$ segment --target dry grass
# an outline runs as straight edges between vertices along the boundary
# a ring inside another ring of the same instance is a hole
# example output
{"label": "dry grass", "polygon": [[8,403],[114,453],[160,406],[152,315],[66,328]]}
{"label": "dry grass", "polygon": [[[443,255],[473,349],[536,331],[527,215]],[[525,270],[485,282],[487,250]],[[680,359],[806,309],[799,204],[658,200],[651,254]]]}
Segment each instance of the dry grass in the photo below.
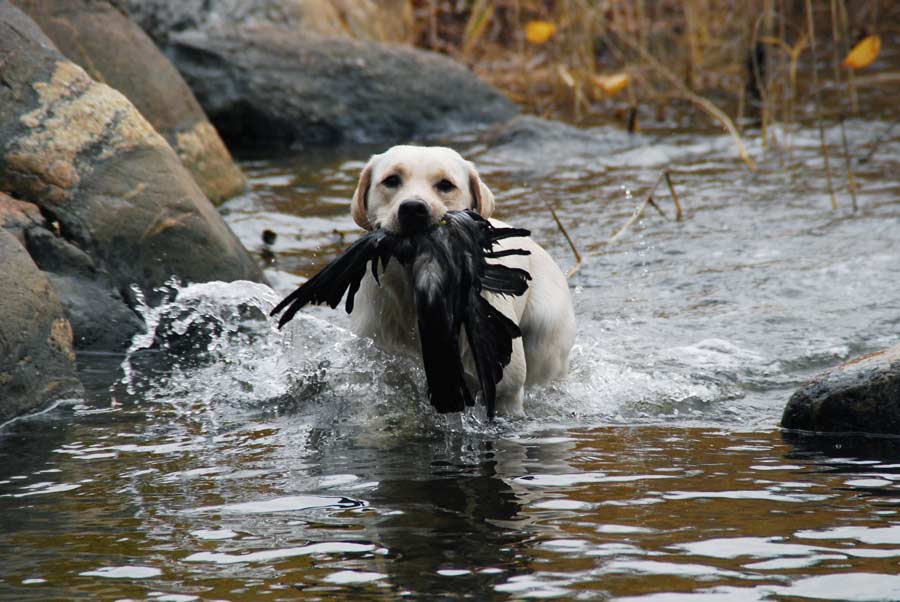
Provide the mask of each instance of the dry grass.
{"label": "dry grass", "polygon": [[[744,148],[744,135],[759,136],[764,148],[778,148],[790,154],[790,125],[799,123],[823,125],[842,122],[860,111],[860,82],[877,87],[879,83],[898,81],[897,51],[882,55],[881,68],[855,73],[839,64],[853,45],[865,35],[879,33],[887,41],[900,39],[900,2],[886,0],[409,0],[413,17],[413,44],[451,55],[464,62],[532,113],[578,123],[619,122],[633,132],[642,121],[697,127],[718,124],[732,135],[737,152],[751,170],[756,167]],[[527,25],[535,21],[553,25],[554,34],[541,43],[526,38]],[[844,143],[842,160],[849,194],[857,205],[852,156]],[[829,182],[842,176],[834,171],[823,136],[822,148]],[[629,84],[618,91],[605,84],[611,75],[627,76]]]}
{"label": "dry grass", "polygon": [[[625,123],[632,107],[639,107],[644,115],[664,118],[675,100],[697,105],[691,94],[704,99],[740,125],[747,117],[759,124],[768,143],[768,126],[774,122],[793,122],[805,116],[796,113],[815,88],[805,75],[810,69],[813,44],[818,43],[816,55],[820,62],[829,59],[835,69],[832,84],[840,87],[841,97],[855,102],[856,90],[851,73],[844,77],[837,62],[864,33],[900,34],[900,3],[889,0],[825,0],[814,0],[811,4],[817,39],[810,39],[805,1],[801,0],[412,0],[414,44],[455,56],[534,113],[577,121],[615,114]],[[544,44],[530,44],[525,37],[526,25],[535,20],[553,24],[557,32]],[[632,83],[614,96],[597,83],[598,76],[626,73]],[[838,115],[843,107],[822,107],[828,117]]]}

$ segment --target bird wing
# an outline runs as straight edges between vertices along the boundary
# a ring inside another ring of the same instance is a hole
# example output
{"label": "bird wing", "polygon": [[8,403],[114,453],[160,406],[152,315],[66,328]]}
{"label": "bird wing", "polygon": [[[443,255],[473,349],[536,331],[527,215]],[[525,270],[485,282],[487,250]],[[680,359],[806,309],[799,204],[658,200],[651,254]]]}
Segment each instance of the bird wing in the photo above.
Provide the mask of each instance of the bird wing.
{"label": "bird wing", "polygon": [[352,312],[355,293],[358,291],[360,282],[365,274],[367,262],[375,262],[379,259],[387,260],[390,256],[390,240],[382,231],[374,231],[365,235],[352,244],[347,250],[331,262],[321,271],[295,290],[281,301],[269,314],[273,317],[286,309],[279,319],[279,329],[290,320],[300,309],[308,304],[326,304],[335,309],[345,293],[350,290],[346,303],[346,309],[348,313]]}

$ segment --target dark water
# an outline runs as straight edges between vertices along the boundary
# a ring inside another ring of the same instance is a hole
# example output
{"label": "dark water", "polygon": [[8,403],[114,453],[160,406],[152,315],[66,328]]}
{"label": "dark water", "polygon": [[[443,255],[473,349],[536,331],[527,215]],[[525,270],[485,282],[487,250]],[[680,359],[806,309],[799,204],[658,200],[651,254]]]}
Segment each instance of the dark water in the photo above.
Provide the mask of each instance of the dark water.
{"label": "dark water", "polygon": [[[492,144],[482,135],[451,141],[476,163],[497,196],[500,217],[529,229],[566,268],[574,261],[543,202],[551,201],[581,249],[596,252],[572,280],[579,332],[568,380],[526,396],[526,419],[488,423],[482,412],[436,418],[425,403],[423,375],[415,362],[388,356],[346,332],[346,316],[320,308],[306,313],[281,334],[261,318],[281,294],[318,269],[356,235],[347,203],[366,154],[247,161],[252,190],[227,204],[228,220],[249,247],[259,252],[264,228],[279,234],[269,275],[276,289],[247,283],[170,286],[167,305],[144,311],[153,332],[135,340],[129,357],[82,356],[89,395],[34,418],[7,425],[0,434],[0,599],[4,600],[526,600],[530,599],[675,601],[900,600],[900,442],[890,438],[796,436],[776,429],[784,403],[797,384],[825,366],[898,342],[900,318],[900,135],[887,136],[871,159],[856,165],[859,211],[852,211],[841,161],[834,161],[839,210],[832,211],[813,129],[779,133],[790,149],[766,152],[751,143],[760,171],[745,170],[726,137],[670,134],[633,136],[600,128]],[[671,200],[662,189],[657,197],[669,220],[650,210],[613,245],[602,245],[623,225],[663,167],[670,167],[686,216],[674,222]],[[861,121],[848,123],[853,154],[861,158],[891,124]],[[839,131],[827,132],[839,158]]]}

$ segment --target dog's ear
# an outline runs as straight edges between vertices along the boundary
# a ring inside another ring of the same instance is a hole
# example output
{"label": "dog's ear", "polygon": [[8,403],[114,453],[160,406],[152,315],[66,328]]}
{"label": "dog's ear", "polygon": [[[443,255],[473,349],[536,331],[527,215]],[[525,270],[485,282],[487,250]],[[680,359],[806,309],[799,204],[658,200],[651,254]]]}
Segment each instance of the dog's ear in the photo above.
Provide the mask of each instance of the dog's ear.
{"label": "dog's ear", "polygon": [[368,217],[368,195],[370,187],[374,161],[375,157],[372,157],[362,171],[351,202],[351,215],[356,224],[367,230],[372,230],[373,226]]}
{"label": "dog's ear", "polygon": [[493,193],[482,181],[477,171],[471,162],[467,162],[470,192],[474,204],[473,208],[483,217],[487,219],[493,214],[495,204]]}

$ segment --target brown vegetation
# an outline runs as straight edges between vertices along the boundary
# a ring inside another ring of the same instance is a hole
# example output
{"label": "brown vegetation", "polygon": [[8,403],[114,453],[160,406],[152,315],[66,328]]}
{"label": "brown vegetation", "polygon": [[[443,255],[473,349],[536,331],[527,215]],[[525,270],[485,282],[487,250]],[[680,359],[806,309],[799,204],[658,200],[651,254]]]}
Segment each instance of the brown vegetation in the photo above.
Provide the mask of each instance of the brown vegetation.
{"label": "brown vegetation", "polygon": [[[651,121],[676,119],[693,112],[679,109],[691,105],[728,128],[731,121],[739,131],[746,121],[760,126],[764,140],[769,123],[790,123],[809,118],[836,118],[859,109],[858,87],[853,68],[841,64],[855,43],[870,33],[889,40],[900,34],[900,3],[887,0],[412,0],[414,44],[458,57],[533,113],[579,122],[593,122],[613,116],[626,126],[637,127],[637,116]],[[821,90],[826,91],[817,115],[806,114],[805,105]],[[880,79],[896,80],[896,67]],[[892,58],[890,43],[885,43],[885,54]]]}

